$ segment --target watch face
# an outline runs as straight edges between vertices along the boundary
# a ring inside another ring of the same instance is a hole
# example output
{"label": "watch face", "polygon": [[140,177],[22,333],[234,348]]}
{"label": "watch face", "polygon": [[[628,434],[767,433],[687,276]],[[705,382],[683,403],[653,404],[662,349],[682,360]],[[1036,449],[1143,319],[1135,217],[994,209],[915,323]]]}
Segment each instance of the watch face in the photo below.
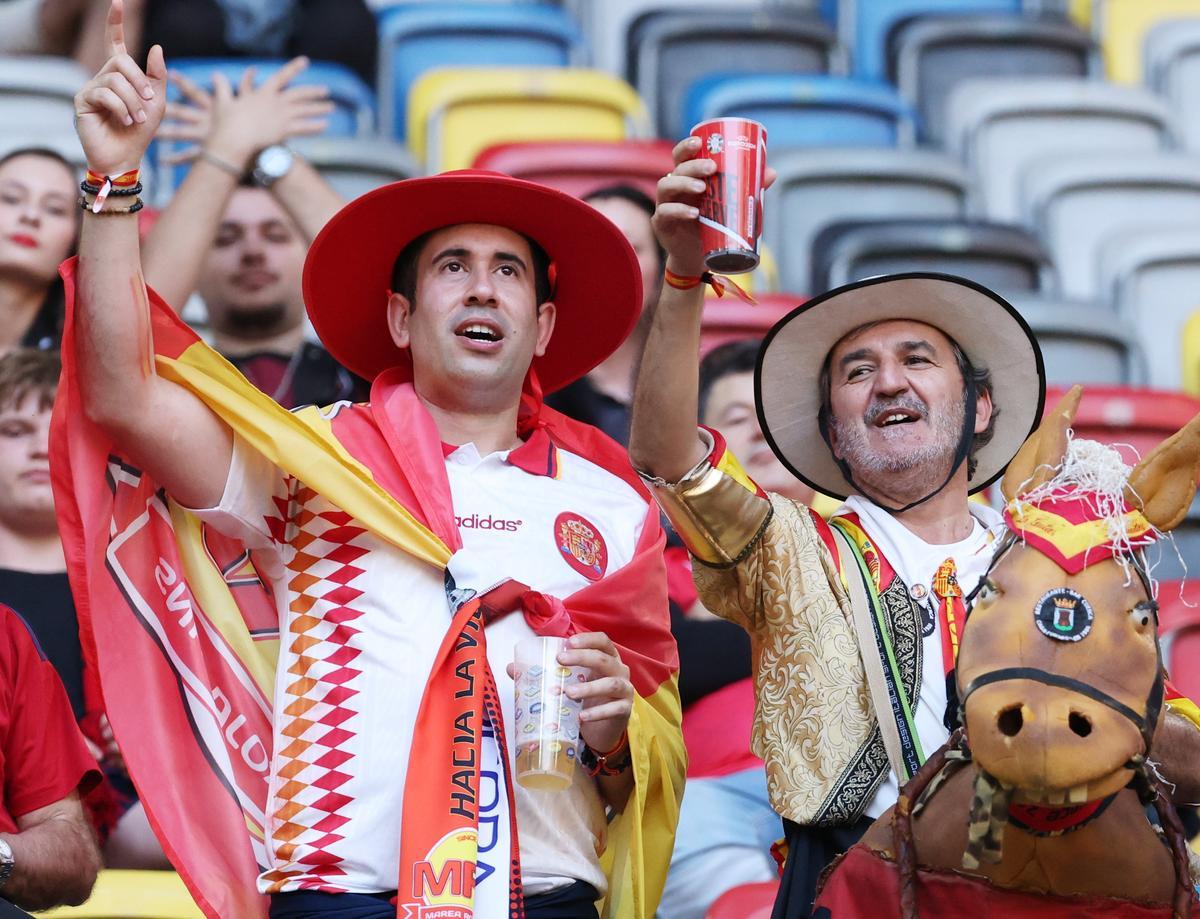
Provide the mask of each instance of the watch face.
{"label": "watch face", "polygon": [[277,178],[285,174],[292,164],[293,155],[288,149],[281,146],[272,146],[262,151],[258,159],[257,166],[258,170],[268,177]]}

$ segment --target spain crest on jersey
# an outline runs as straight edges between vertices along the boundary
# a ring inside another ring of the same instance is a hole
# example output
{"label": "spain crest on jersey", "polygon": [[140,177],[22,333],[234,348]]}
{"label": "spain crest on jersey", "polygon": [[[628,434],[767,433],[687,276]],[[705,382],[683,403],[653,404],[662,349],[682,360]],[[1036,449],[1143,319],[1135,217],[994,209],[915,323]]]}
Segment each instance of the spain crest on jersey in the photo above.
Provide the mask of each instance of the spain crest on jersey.
{"label": "spain crest on jersey", "polygon": [[580,515],[568,511],[557,516],[554,526],[556,544],[565,561],[574,570],[589,580],[595,581],[604,576],[607,566],[607,549],[604,539],[596,527]]}

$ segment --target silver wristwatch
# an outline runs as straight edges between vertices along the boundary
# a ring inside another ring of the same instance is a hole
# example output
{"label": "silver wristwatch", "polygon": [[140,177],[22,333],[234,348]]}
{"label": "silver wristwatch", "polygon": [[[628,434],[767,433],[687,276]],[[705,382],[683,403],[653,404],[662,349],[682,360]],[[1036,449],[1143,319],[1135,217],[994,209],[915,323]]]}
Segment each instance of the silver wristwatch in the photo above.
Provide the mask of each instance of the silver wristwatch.
{"label": "silver wristwatch", "polygon": [[257,155],[251,173],[254,180],[258,185],[265,188],[269,187],[288,173],[294,164],[295,154],[287,146],[277,144],[265,148]]}
{"label": "silver wristwatch", "polygon": [[6,885],[13,872],[15,862],[12,850],[8,842],[0,837],[0,890]]}

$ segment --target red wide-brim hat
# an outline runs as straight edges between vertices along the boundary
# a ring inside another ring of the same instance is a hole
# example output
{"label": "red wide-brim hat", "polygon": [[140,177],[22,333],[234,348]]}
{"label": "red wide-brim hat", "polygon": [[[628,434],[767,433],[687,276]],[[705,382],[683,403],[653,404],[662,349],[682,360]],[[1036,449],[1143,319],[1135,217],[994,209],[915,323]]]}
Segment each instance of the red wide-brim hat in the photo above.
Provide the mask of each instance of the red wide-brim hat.
{"label": "red wide-brim hat", "polygon": [[614,223],[587,203],[540,184],[489,172],[461,171],[387,184],[354,200],[334,215],[313,241],[304,265],[303,290],[309,317],[324,346],[341,364],[368,381],[389,368],[411,364],[408,351],[395,346],[387,326],[386,309],[395,259],[408,243],[429,231],[467,223],[497,225],[526,235],[543,247],[554,266],[555,329],[545,354],[532,362],[543,392],[552,392],[580,378],[615,351],[633,329],[642,308],[641,276],[635,252]]}

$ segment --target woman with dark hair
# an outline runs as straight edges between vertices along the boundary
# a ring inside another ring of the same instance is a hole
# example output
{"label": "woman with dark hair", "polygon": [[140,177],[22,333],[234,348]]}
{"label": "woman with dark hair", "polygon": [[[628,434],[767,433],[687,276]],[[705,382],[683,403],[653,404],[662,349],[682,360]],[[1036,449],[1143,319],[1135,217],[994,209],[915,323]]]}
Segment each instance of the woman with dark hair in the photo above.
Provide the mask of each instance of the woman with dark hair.
{"label": "woman with dark hair", "polygon": [[42,349],[57,349],[60,342],[63,312],[63,292],[57,266],[75,251],[79,221],[77,178],[74,167],[58,153],[45,148],[24,148],[0,157],[0,352],[20,346]]}

